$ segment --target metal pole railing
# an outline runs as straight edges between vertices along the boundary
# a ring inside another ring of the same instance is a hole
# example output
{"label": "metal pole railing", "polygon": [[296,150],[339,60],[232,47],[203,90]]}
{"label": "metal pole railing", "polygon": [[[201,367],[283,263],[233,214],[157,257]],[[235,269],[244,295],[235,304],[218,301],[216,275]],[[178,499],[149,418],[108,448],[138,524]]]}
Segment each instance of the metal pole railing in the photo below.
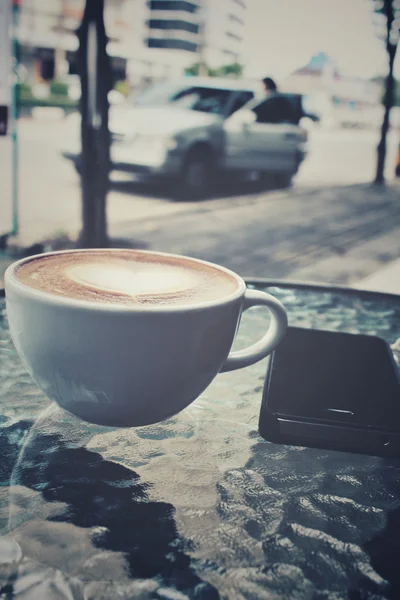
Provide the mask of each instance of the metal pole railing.
{"label": "metal pole railing", "polygon": [[19,163],[18,140],[18,71],[18,47],[17,30],[19,18],[19,2],[14,0],[12,7],[12,48],[13,70],[12,96],[11,107],[11,128],[12,150],[12,235],[17,235],[19,231]]}

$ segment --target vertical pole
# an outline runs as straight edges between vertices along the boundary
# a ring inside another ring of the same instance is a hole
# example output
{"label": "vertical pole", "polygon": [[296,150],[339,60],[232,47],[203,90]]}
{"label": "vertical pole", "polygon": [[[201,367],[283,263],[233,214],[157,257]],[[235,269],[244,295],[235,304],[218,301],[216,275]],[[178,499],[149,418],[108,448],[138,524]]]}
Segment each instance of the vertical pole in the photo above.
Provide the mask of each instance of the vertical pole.
{"label": "vertical pole", "polygon": [[108,126],[108,113],[109,109],[108,94],[111,88],[111,65],[106,49],[108,39],[105,31],[104,20],[104,0],[86,0],[84,14],[81,25],[78,31],[79,42],[78,59],[82,91],[80,103],[81,117],[81,137],[82,143],[81,160],[82,226],[79,242],[82,247],[106,247],[108,243],[107,233],[106,205],[109,182],[110,160],[110,136]]}
{"label": "vertical pole", "polygon": [[399,143],[397,156],[397,160],[395,170],[395,176],[398,178],[400,178],[400,141]]}
{"label": "vertical pole", "polygon": [[11,128],[12,150],[12,235],[17,235],[19,231],[19,167],[18,136],[18,77],[17,73],[18,63],[18,46],[17,31],[19,16],[19,8],[18,1],[14,0],[12,7],[12,50],[13,72],[12,90],[11,113]]}
{"label": "vertical pole", "polygon": [[397,48],[397,43],[392,43],[391,35],[393,24],[395,20],[394,5],[391,0],[384,0],[383,5],[383,11],[386,16],[386,49],[388,57],[388,71],[385,84],[384,107],[384,116],[381,128],[381,137],[377,149],[377,165],[375,183],[380,185],[384,185],[385,181],[384,175],[387,146],[387,135],[389,130],[390,112],[394,102],[394,95],[395,81],[393,71]]}
{"label": "vertical pole", "polygon": [[58,22],[59,32],[57,38],[56,46],[54,50],[54,78],[57,80],[61,78],[65,74],[63,70],[63,64],[66,58],[66,51],[64,47],[64,22],[66,11],[66,5],[65,0],[61,0],[61,4],[60,13],[58,17]]}

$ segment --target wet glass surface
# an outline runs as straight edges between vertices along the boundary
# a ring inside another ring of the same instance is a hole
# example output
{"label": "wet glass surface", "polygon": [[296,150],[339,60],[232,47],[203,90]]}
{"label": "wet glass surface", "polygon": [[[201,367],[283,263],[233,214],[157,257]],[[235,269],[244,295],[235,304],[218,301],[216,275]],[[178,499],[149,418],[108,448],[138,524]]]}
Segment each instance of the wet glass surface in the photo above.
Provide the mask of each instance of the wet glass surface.
{"label": "wet glass surface", "polygon": [[[324,450],[278,445],[262,440],[257,430],[266,361],[242,370],[218,376],[202,396],[178,416],[160,424],[136,429],[114,429],[97,427],[78,420],[50,403],[37,389],[17,357],[8,333],[3,298],[0,301],[0,598],[147,599],[222,598],[249,599],[313,598],[324,599],[400,597],[400,461]],[[270,288],[269,292],[280,297],[289,313],[290,325],[378,335],[389,342],[400,365],[400,300],[376,296],[359,296],[336,292]],[[266,325],[266,312],[255,308],[244,316],[236,347],[243,347],[260,336]]]}

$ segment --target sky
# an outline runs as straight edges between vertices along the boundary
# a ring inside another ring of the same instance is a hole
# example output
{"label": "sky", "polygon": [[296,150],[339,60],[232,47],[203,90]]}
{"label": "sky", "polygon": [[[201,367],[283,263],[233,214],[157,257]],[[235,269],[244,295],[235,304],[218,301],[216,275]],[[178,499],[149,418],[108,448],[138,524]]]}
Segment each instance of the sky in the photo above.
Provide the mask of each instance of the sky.
{"label": "sky", "polygon": [[[244,55],[247,76],[251,77],[272,76],[279,81],[296,68],[305,65],[311,56],[319,51],[324,51],[334,59],[342,75],[365,77],[386,73],[387,65],[386,53],[383,43],[377,37],[372,18],[371,0],[247,0],[248,5]],[[396,76],[400,78],[400,50],[395,65]]]}

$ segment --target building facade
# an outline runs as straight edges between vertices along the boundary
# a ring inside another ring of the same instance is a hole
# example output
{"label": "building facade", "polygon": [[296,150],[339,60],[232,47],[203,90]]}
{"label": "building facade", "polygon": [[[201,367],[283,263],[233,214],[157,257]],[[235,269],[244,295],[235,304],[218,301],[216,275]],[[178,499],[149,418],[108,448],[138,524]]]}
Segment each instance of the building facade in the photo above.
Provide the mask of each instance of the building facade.
{"label": "building facade", "polygon": [[149,4],[148,39],[148,47],[183,51],[189,53],[197,54],[209,66],[213,68],[241,60],[244,35],[247,4],[245,0],[201,0],[194,2],[175,0],[151,0]]}
{"label": "building facade", "polygon": [[206,63],[213,68],[242,61],[243,45],[244,40],[247,6],[246,0],[205,0],[204,10],[205,24],[204,38]]}
{"label": "building facade", "polygon": [[192,2],[180,0],[150,0],[149,5],[148,34],[147,46],[150,48],[156,48],[168,50],[178,50],[190,53],[196,53],[199,47],[201,34],[202,2]]}
{"label": "building facade", "polygon": [[[76,74],[77,70],[76,59],[76,52],[78,48],[78,39],[75,33],[82,19],[84,8],[84,0],[24,0],[20,5],[18,20],[17,35],[19,43],[19,59],[22,77],[33,82],[47,81],[55,79],[60,79],[67,75]],[[107,33],[110,39],[110,52],[114,77],[116,79],[124,79],[126,75],[126,57],[122,51],[122,42],[129,26],[123,15],[124,0],[106,0],[105,7],[105,18]]]}
{"label": "building facade", "polygon": [[[247,0],[105,0],[105,24],[109,41],[107,49],[112,61],[114,80],[127,79],[133,87],[155,80],[182,75],[187,67],[197,62],[202,62],[212,68],[241,61]],[[58,79],[77,73],[76,54],[78,43],[76,32],[83,15],[85,0],[24,0],[20,4],[18,35],[20,46],[20,60],[23,79],[36,82]]]}

